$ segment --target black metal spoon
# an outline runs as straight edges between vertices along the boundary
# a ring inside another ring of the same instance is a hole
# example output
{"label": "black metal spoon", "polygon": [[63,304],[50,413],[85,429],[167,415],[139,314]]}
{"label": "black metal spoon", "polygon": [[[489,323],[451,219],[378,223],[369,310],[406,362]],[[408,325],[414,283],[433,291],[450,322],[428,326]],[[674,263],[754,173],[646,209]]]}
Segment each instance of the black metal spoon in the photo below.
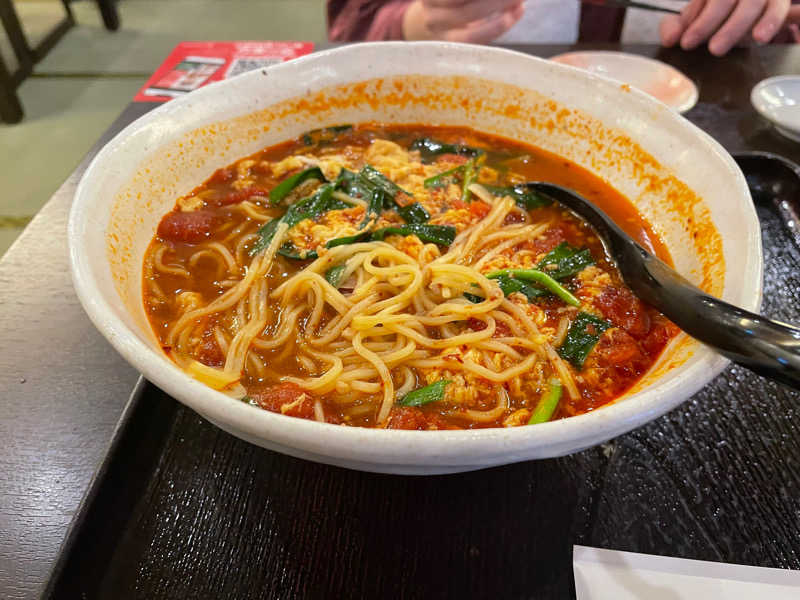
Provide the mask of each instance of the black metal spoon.
{"label": "black metal spoon", "polygon": [[625,282],[637,296],[658,310],[689,335],[711,347],[732,361],[765,376],[800,390],[800,329],[739,308],[707,294],[690,283],[669,266],[646,250],[623,231],[602,211],[590,202],[573,191],[550,183],[531,182],[527,186],[569,208],[593,226],[610,256],[615,260]]}

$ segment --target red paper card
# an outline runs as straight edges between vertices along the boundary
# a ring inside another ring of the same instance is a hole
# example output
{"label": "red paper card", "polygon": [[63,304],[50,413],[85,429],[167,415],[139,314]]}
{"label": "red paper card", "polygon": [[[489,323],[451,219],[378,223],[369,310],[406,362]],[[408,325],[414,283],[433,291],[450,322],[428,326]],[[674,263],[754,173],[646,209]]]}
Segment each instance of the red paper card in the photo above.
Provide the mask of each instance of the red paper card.
{"label": "red paper card", "polygon": [[177,45],[134,98],[135,102],[163,102],[183,95],[208,83],[228,78],[244,72],[278,63],[308,54],[313,51],[313,43],[307,42],[237,41],[239,42],[183,42]]}

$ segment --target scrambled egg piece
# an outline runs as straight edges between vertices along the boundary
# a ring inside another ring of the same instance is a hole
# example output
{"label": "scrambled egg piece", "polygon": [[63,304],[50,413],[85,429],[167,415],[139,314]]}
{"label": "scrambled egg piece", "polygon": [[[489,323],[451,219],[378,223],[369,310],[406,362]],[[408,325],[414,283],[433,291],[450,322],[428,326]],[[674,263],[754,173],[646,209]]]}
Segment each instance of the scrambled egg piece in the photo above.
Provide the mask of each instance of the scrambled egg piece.
{"label": "scrambled egg piece", "polygon": [[613,284],[610,274],[602,270],[596,266],[592,265],[579,272],[576,277],[580,287],[576,293],[582,300],[590,300],[598,296]]}
{"label": "scrambled egg piece", "polygon": [[337,155],[332,155],[319,160],[319,166],[325,177],[328,181],[335,181],[343,168],[351,168],[351,164],[343,156]]}
{"label": "scrambled egg piece", "polygon": [[364,218],[365,211],[363,207],[354,207],[347,209],[330,211],[322,215],[317,221],[310,219],[303,220],[288,231],[289,238],[297,248],[310,250],[322,245],[332,239],[358,234],[358,226]]}
{"label": "scrambled egg piece", "polygon": [[203,305],[203,299],[200,293],[188,291],[184,291],[177,295],[176,302],[180,313],[183,314],[196,309]]}
{"label": "scrambled egg piece", "polygon": [[204,207],[204,201],[202,197],[196,196],[192,196],[188,197],[183,197],[177,200],[177,204],[179,209],[183,212],[190,212],[198,210]]}
{"label": "scrambled egg piece", "polygon": [[255,186],[255,180],[251,175],[251,168],[256,165],[256,161],[251,159],[248,159],[237,162],[236,166],[236,174],[237,178],[231,184],[232,187],[238,191],[239,191]]}
{"label": "scrambled egg piece", "polygon": [[[459,408],[483,410],[492,409],[496,398],[495,388],[496,384],[484,378],[460,369],[434,368],[430,369],[421,369],[428,384],[443,380],[452,382],[445,387],[444,402]],[[477,364],[482,364],[482,359],[478,350],[474,348],[467,349],[463,346],[445,349],[439,356],[446,361],[462,363],[467,359]]]}
{"label": "scrambled egg piece", "polygon": [[[513,397],[519,400],[530,401],[532,407],[546,387],[546,378],[544,374],[544,365],[540,360],[530,370],[519,376],[515,377],[503,384],[498,384],[472,372],[455,368],[430,368],[420,369],[428,385],[444,379],[450,382],[445,388],[445,396],[443,402],[456,409],[490,410],[496,406],[498,386],[502,386]],[[507,355],[489,351],[483,351],[473,348],[462,347],[445,349],[439,356],[448,362],[462,362],[469,360],[479,365],[486,366],[482,355],[486,354],[493,366],[491,370],[500,371],[515,365]]]}
{"label": "scrambled egg piece", "polygon": [[269,166],[274,177],[280,178],[291,172],[305,168],[308,164],[307,159],[304,160],[305,157],[295,156],[290,156],[276,163],[267,163],[263,166]]}

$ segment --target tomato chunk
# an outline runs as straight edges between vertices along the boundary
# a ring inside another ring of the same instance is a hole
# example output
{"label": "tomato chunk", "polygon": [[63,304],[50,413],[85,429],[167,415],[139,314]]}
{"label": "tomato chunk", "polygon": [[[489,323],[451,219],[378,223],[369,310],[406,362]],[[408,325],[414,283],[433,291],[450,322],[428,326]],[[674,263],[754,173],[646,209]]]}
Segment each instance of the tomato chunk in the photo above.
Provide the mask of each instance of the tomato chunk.
{"label": "tomato chunk", "polygon": [[225,361],[225,357],[212,334],[208,332],[203,337],[198,349],[196,357],[198,361],[208,366],[215,367],[221,367]]}
{"label": "tomato chunk", "polygon": [[313,404],[313,397],[297,384],[286,382],[260,389],[251,391],[250,395],[261,408],[274,412],[307,419],[312,419],[314,415]]}
{"label": "tomato chunk", "polygon": [[240,190],[233,190],[221,197],[213,201],[215,205],[222,206],[240,203],[252,197],[267,197],[270,193],[262,188],[250,187]]}
{"label": "tomato chunk", "polygon": [[635,339],[623,331],[619,330],[613,330],[603,338],[594,350],[596,361],[599,366],[610,367],[623,367],[635,361],[641,361],[644,357]]}
{"label": "tomato chunk", "polygon": [[216,222],[215,215],[207,211],[199,210],[191,212],[171,212],[162,219],[157,230],[158,236],[165,240],[176,242],[195,243],[200,242],[208,238]]}
{"label": "tomato chunk", "polygon": [[468,318],[467,323],[468,327],[474,331],[481,331],[485,329],[487,325],[484,321],[474,318]]}
{"label": "tomato chunk", "polygon": [[391,409],[387,429],[418,430],[457,429],[457,427],[450,425],[438,414],[424,412],[418,407],[396,406]]}
{"label": "tomato chunk", "polygon": [[230,167],[225,167],[227,168],[218,169],[209,179],[207,183],[210,184],[224,184],[230,181],[235,178],[236,174],[235,170]]}
{"label": "tomato chunk", "polygon": [[634,338],[642,339],[649,333],[651,326],[650,318],[645,305],[628,289],[612,287],[604,290],[597,299],[597,306],[603,313],[605,317],[615,325],[623,329]]}
{"label": "tomato chunk", "polygon": [[469,204],[469,210],[472,215],[481,219],[485,217],[490,212],[491,208],[489,205],[484,202],[480,201],[474,201]]}
{"label": "tomato chunk", "polygon": [[644,351],[651,357],[657,356],[664,348],[673,336],[674,336],[680,331],[678,327],[661,315],[657,315],[653,320],[653,325],[647,337],[642,340],[641,345]]}
{"label": "tomato chunk", "polygon": [[532,249],[539,254],[548,252],[566,240],[565,230],[559,225],[557,225],[548,229],[541,235],[531,242]]}

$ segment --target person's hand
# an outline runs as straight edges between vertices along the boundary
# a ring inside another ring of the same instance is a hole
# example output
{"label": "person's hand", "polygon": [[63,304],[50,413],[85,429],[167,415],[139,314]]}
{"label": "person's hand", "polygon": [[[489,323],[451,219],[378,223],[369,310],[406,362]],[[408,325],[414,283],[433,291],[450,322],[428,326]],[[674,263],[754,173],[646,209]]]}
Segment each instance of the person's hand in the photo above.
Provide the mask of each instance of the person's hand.
{"label": "person's hand", "polygon": [[738,42],[750,34],[756,43],[768,43],[779,30],[786,19],[790,8],[791,0],[691,0],[679,15],[669,16],[662,20],[660,28],[661,41],[664,46],[673,46],[679,42],[683,49],[690,50],[708,41],[708,48],[711,53],[718,56],[724,55]]}
{"label": "person's hand", "polygon": [[523,14],[523,0],[414,0],[406,11],[403,21],[403,32],[406,40],[441,40],[474,43],[489,43],[501,35],[515,24]]}

